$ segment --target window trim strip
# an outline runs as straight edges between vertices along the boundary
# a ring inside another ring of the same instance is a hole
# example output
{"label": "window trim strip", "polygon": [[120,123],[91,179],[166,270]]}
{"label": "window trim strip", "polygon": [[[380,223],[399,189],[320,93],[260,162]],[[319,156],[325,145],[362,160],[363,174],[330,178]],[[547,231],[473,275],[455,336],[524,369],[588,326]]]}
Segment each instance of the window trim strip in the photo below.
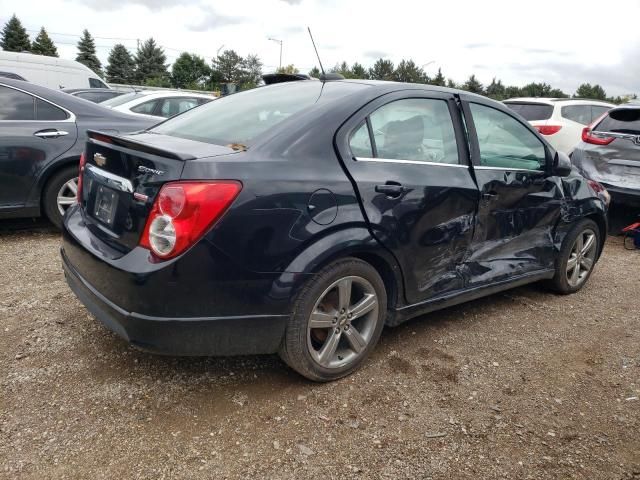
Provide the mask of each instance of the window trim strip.
{"label": "window trim strip", "polygon": [[465,165],[458,163],[454,164],[435,162],[423,161],[415,160],[393,159],[381,158],[359,157],[353,157],[357,161],[367,162],[390,163],[412,164],[419,165],[426,165],[441,166],[450,167],[465,168],[469,169],[469,165]]}

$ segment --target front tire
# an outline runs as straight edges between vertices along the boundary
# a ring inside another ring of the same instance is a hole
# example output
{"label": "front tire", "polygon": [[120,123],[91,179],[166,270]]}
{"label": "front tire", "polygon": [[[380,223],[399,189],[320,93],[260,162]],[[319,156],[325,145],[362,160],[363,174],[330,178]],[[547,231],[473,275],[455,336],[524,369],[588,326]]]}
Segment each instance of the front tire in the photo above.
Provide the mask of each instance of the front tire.
{"label": "front tire", "polygon": [[78,169],[76,165],[71,167],[67,167],[54,174],[47,183],[43,191],[43,209],[46,216],[54,226],[61,230],[62,227],[64,214],[69,207],[76,203],[77,185]]}
{"label": "front tire", "polygon": [[560,254],[556,261],[555,275],[551,282],[551,288],[555,291],[562,294],[570,294],[579,291],[586,283],[592,272],[598,257],[601,241],[599,228],[595,222],[587,218],[577,223],[564,239]]}
{"label": "front tire", "polygon": [[383,281],[377,271],[370,264],[355,258],[345,258],[334,262],[324,268],[305,284],[295,301],[279,354],[290,367],[310,380],[324,382],[335,380],[351,374],[358,368],[374,348],[383,329],[387,306],[387,297]]}

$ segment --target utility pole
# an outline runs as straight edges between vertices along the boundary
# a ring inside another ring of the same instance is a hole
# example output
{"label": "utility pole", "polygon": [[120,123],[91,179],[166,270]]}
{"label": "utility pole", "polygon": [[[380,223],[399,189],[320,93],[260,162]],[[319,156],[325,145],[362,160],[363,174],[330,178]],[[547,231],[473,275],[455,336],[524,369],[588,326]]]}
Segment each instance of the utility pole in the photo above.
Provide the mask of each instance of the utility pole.
{"label": "utility pole", "polygon": [[283,41],[281,40],[269,37],[268,40],[273,41],[280,44],[280,48],[279,67],[280,70],[282,67],[282,49]]}

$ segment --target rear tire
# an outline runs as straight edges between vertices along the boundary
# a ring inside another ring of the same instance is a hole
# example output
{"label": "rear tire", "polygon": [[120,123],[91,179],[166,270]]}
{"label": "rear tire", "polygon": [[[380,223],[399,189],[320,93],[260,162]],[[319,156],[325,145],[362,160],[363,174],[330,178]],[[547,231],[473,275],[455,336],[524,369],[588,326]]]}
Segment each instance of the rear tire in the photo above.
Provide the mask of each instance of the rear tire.
{"label": "rear tire", "polygon": [[54,174],[49,180],[43,189],[42,202],[44,213],[54,226],[60,229],[62,228],[64,212],[75,203],[75,196],[77,189],[78,166],[71,166],[62,169]]}
{"label": "rear tire", "polygon": [[599,228],[593,220],[583,219],[576,224],[569,232],[564,239],[561,250],[555,265],[555,275],[550,282],[551,289],[561,294],[569,294],[577,292],[585,285],[593,270],[598,256],[601,241]]}
{"label": "rear tire", "polygon": [[279,353],[282,359],[293,369],[310,380],[324,382],[335,380],[351,374],[358,368],[374,348],[383,329],[387,306],[387,297],[383,281],[375,268],[363,261],[355,258],[344,258],[331,263],[310,279],[297,296]]}

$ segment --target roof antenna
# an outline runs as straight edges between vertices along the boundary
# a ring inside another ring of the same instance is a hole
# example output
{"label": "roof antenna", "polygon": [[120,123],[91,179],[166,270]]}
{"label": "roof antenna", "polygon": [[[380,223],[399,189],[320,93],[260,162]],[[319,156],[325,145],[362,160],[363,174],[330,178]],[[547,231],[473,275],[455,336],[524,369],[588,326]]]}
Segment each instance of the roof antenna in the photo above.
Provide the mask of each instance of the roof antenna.
{"label": "roof antenna", "polygon": [[338,73],[331,72],[328,74],[325,73],[322,63],[315,44],[310,28],[308,26],[308,31],[315,51],[320,65],[321,73],[319,80],[323,82],[330,80],[344,80],[344,76]]}
{"label": "roof antenna", "polygon": [[323,77],[325,76],[325,72],[319,55],[310,29],[310,27],[308,27],[308,32],[310,36],[314,49],[320,65],[320,69]]}

